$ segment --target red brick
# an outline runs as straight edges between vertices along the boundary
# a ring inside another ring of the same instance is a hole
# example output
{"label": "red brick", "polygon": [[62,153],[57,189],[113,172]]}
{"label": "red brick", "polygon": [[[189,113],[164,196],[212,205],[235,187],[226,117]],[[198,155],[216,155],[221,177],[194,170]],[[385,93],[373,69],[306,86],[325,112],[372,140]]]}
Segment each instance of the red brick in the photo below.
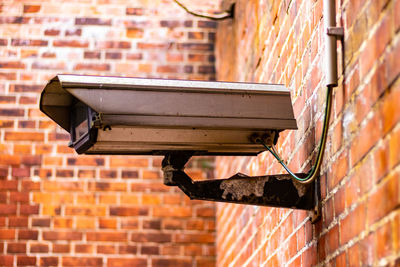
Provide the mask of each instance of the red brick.
{"label": "red brick", "polygon": [[161,233],[132,233],[130,239],[133,242],[144,242],[142,243],[150,242],[163,243],[172,241],[172,237],[171,234]]}
{"label": "red brick", "polygon": [[50,219],[46,218],[32,218],[32,226],[37,227],[49,227],[50,225]]}
{"label": "red brick", "polygon": [[202,43],[178,43],[177,46],[178,50],[183,50],[200,51],[211,51],[213,50],[213,46],[212,44]]}
{"label": "red brick", "polygon": [[86,234],[88,242],[89,241],[96,241],[115,242],[123,242],[127,241],[127,233],[125,232],[107,232],[101,231],[103,232],[89,232]]}
{"label": "red brick", "polygon": [[141,252],[139,252],[143,255],[157,255],[161,254],[159,252],[159,247],[157,246],[142,246],[141,248]]}
{"label": "red brick", "polygon": [[73,166],[103,166],[104,164],[104,159],[102,158],[86,156],[87,157],[81,156],[78,158],[68,158],[67,160],[67,164]]}
{"label": "red brick", "polygon": [[337,225],[333,226],[328,232],[326,236],[327,244],[327,252],[328,254],[332,254],[335,250],[339,248],[339,226]]}
{"label": "red brick", "polygon": [[17,266],[36,266],[36,257],[26,256],[17,256]]}
{"label": "red brick", "polygon": [[361,234],[361,233],[366,227],[366,207],[365,203],[361,203],[343,219],[340,222],[340,240],[341,244],[345,244],[353,238]]}
{"label": "red brick", "polygon": [[379,185],[375,192],[372,193],[368,199],[368,224],[370,225],[389,213],[393,210],[400,204],[399,191],[399,173],[394,173],[387,178],[381,185]]}
{"label": "red brick", "polygon": [[83,48],[87,48],[89,47],[89,43],[88,41],[76,40],[54,40],[53,42],[53,46],[56,47],[68,47]]}
{"label": "red brick", "polygon": [[30,246],[30,252],[33,253],[48,253],[49,251],[49,246],[48,244],[36,243],[31,243]]}
{"label": "red brick", "polygon": [[111,26],[111,19],[107,19],[93,18],[76,18],[75,20],[75,24],[78,25],[106,25]]}
{"label": "red brick", "polygon": [[19,228],[28,227],[28,217],[22,216],[24,217],[11,217],[7,218],[9,219],[8,225],[9,223],[9,227],[17,227]]}
{"label": "red brick", "polygon": [[84,70],[101,71],[108,71],[110,70],[110,66],[109,64],[101,63],[96,64],[94,63],[79,63],[74,66],[74,70]]}
{"label": "red brick", "polygon": [[88,187],[90,191],[119,191],[124,192],[122,191],[127,191],[127,184],[122,182],[121,183],[117,182],[98,182],[94,183],[90,183]]}
{"label": "red brick", "polygon": [[119,245],[119,253],[122,254],[128,254],[132,255],[133,254],[137,254],[137,250],[138,250],[136,246],[132,245]]}
{"label": "red brick", "polygon": [[115,246],[113,245],[98,245],[97,248],[97,253],[104,254],[115,254],[117,252]]}
{"label": "red brick", "polygon": [[102,264],[102,258],[96,257],[64,257],[66,256],[62,257],[62,265],[65,266],[101,266]]}
{"label": "red brick", "polygon": [[129,60],[141,60],[143,58],[143,54],[141,53],[129,53],[126,55],[126,59]]}
{"label": "red brick", "polygon": [[16,46],[46,46],[48,45],[48,41],[42,40],[37,40],[19,39],[12,39],[11,44],[11,45]]}
{"label": "red brick", "polygon": [[98,221],[99,228],[110,229],[116,229],[117,227],[117,221],[116,219],[106,218],[99,218],[99,223]]}
{"label": "red brick", "polygon": [[4,216],[5,215],[16,215],[17,213],[17,205],[13,204],[0,204],[0,215]]}
{"label": "red brick", "polygon": [[126,41],[104,41],[100,42],[97,42],[95,47],[99,49],[130,49],[131,47],[131,43]]}
{"label": "red brick", "polygon": [[93,245],[85,244],[76,244],[75,247],[75,253],[82,253],[89,254],[93,253],[94,250]]}
{"label": "red brick", "polygon": [[69,253],[71,249],[70,250],[70,245],[68,244],[53,244],[53,248],[52,251],[56,253]]}
{"label": "red brick", "polygon": [[46,36],[56,36],[60,35],[60,32],[62,32],[58,29],[46,29],[44,33]]}
{"label": "red brick", "polygon": [[[12,180],[0,180],[0,191],[16,191],[18,187],[18,181]],[[0,161],[1,163],[1,159],[0,157]]]}
{"label": "red brick", "polygon": [[129,38],[142,38],[144,34],[144,30],[139,28],[128,28],[126,31],[126,36]]}
{"label": "red brick", "polygon": [[45,181],[43,184],[43,189],[46,191],[54,192],[69,191],[73,192],[78,191],[83,191],[83,183],[79,182],[53,181]]}
{"label": "red brick", "polygon": [[26,5],[25,3],[23,10],[24,13],[36,13],[40,11],[41,7],[40,5]]}
{"label": "red brick", "polygon": [[22,204],[20,205],[20,209],[19,211],[21,215],[28,215],[39,214],[39,205],[28,205]]}
{"label": "red brick", "polygon": [[106,214],[106,208],[101,206],[67,206],[65,209],[65,213],[66,215],[79,216],[105,216]]}
{"label": "red brick", "polygon": [[82,240],[82,233],[73,231],[45,231],[41,234],[43,234],[43,239],[46,240],[65,240],[69,241],[78,240]]}
{"label": "red brick", "polygon": [[20,117],[24,115],[24,111],[23,109],[9,108],[3,108],[1,109],[0,110],[0,116],[7,116]]}
{"label": "red brick", "polygon": [[215,21],[205,20],[201,21],[198,21],[198,27],[201,28],[216,28],[217,24]]}
{"label": "red brick", "polygon": [[160,230],[161,228],[161,220],[155,219],[153,220],[144,220],[143,223],[143,229],[149,229]]}
{"label": "red brick", "polygon": [[169,259],[152,259],[152,266],[155,267],[188,267],[192,266],[192,261],[188,259],[175,259],[171,258]]}
{"label": "red brick", "polygon": [[26,243],[8,243],[7,246],[7,253],[26,253]]}
{"label": "red brick", "polygon": [[58,266],[59,261],[58,258],[59,257],[41,257],[40,260],[40,265],[43,266]]}
{"label": "red brick", "polygon": [[147,158],[143,158],[123,157],[115,156],[110,159],[110,166],[113,167],[145,167],[149,166],[149,161]]}
{"label": "red brick", "polygon": [[39,85],[23,84],[13,84],[11,85],[10,86],[10,91],[13,92],[36,92],[36,93],[40,92],[43,88],[43,87]]}
{"label": "red brick", "polygon": [[357,136],[352,144],[351,151],[351,167],[360,160],[370,150],[372,146],[376,144],[377,140],[379,140],[380,136],[380,132],[382,128],[382,125],[377,114],[371,119],[370,119],[364,127],[359,131],[359,135]]}
{"label": "red brick", "polygon": [[54,228],[72,228],[73,220],[69,218],[54,218],[53,223]]}
{"label": "red brick", "polygon": [[107,266],[113,267],[116,266],[114,267],[122,266],[120,267],[129,266],[133,266],[131,267],[138,266],[146,266],[147,264],[147,260],[143,258],[109,258],[107,262]]}
{"label": "red brick", "polygon": [[189,39],[202,40],[204,37],[204,32],[188,32],[188,37]]}
{"label": "red brick", "polygon": [[16,61],[1,61],[0,64],[0,68],[9,69],[23,69],[27,66],[24,63]]}
{"label": "red brick", "polygon": [[[182,230],[184,229],[184,225],[182,220],[176,219],[163,219],[163,228],[171,230],[176,230],[180,229]],[[194,229],[189,226],[192,226],[190,221],[189,223],[188,221],[187,225],[187,229],[189,230],[193,230]],[[201,229],[203,229],[202,227]]]}
{"label": "red brick", "polygon": [[124,229],[128,229],[130,230],[135,229],[139,229],[139,221],[136,219],[125,219],[121,221],[121,228]]}
{"label": "red brick", "polygon": [[21,240],[37,240],[38,238],[38,231],[36,230],[30,230],[24,229],[26,230],[19,230],[18,233],[18,239]]}
{"label": "red brick", "polygon": [[110,207],[110,211],[109,212],[111,216],[145,216],[149,214],[149,212],[148,208],[144,207]]}
{"label": "red brick", "polygon": [[33,132],[6,132],[5,135],[5,140],[8,141],[29,141],[33,142],[44,141],[44,135],[43,133]]}
{"label": "red brick", "polygon": [[174,240],[175,238],[175,242],[180,243],[211,243],[215,242],[215,236],[212,234],[176,234]]}
{"label": "red brick", "polygon": [[10,255],[0,255],[0,265],[3,266],[13,266],[14,258],[14,256]]}
{"label": "red brick", "polygon": [[196,211],[196,216],[199,217],[207,217],[211,218],[215,216],[215,211],[214,207],[200,207],[202,208],[197,208]]}

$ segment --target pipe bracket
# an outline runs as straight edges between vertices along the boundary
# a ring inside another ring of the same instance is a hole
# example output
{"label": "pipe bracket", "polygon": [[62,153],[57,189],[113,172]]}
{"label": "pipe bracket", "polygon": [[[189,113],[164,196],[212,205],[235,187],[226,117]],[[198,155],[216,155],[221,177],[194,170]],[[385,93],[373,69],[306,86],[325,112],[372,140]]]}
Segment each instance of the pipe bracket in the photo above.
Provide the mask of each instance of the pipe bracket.
{"label": "pipe bracket", "polygon": [[342,27],[327,27],[327,34],[331,36],[335,36],[338,39],[340,39],[344,37],[344,28]]}

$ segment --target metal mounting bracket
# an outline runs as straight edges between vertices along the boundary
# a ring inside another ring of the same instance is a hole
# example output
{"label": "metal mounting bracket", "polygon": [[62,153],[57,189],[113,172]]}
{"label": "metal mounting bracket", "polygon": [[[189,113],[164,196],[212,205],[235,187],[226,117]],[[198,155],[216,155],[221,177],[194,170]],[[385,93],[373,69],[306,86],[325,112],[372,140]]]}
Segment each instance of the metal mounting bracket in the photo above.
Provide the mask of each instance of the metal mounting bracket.
{"label": "metal mounting bracket", "polygon": [[[260,176],[249,176],[239,173],[227,179],[222,179],[194,181],[184,172],[184,166],[193,154],[193,152],[170,152],[166,154],[162,162],[162,169],[164,173],[164,184],[171,186],[178,186],[189,198],[194,199],[241,204],[278,207],[309,210],[313,210],[316,202],[315,197],[315,182],[308,184],[302,184],[295,181],[287,174]],[[297,175],[305,177],[305,173]]]}
{"label": "metal mounting bracket", "polygon": [[331,36],[335,36],[337,38],[335,39],[340,39],[344,37],[344,28],[342,27],[327,27],[327,34]]}

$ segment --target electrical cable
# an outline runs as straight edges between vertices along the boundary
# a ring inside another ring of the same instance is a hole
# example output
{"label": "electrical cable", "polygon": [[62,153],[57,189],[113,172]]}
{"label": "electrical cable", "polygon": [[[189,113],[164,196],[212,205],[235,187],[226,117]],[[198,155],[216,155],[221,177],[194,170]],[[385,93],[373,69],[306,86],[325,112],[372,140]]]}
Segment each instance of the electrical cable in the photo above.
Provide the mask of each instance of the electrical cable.
{"label": "electrical cable", "polygon": [[230,10],[223,13],[217,14],[214,16],[207,15],[196,13],[192,11],[190,11],[187,7],[177,0],[172,0],[188,13],[194,16],[195,16],[212,20],[222,20],[230,18],[234,17],[233,16],[233,6]]}
{"label": "electrical cable", "polygon": [[306,177],[302,178],[293,173],[283,161],[278,154],[274,146],[271,147],[265,144],[265,142],[258,137],[257,142],[261,143],[278,161],[283,167],[291,176],[295,180],[300,183],[305,184],[311,183],[317,176],[321,165],[326,143],[328,129],[330,117],[332,102],[332,98],[333,86],[328,86],[327,91],[324,122],[323,126],[321,139],[316,161],[314,166],[311,169]]}

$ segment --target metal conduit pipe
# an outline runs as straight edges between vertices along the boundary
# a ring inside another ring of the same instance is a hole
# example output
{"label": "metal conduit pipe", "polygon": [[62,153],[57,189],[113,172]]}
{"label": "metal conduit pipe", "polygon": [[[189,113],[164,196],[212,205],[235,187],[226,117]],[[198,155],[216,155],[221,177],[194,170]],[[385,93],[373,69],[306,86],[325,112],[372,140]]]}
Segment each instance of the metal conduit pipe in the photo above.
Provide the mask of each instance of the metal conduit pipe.
{"label": "metal conduit pipe", "polygon": [[323,7],[324,27],[326,31],[325,38],[325,54],[326,64],[325,62],[326,70],[326,85],[336,87],[338,84],[337,59],[337,36],[330,33],[330,29],[336,29],[336,0],[323,0]]}
{"label": "metal conduit pipe", "polygon": [[336,0],[323,0],[323,5],[324,27],[326,31],[325,38],[325,75],[327,91],[327,94],[325,110],[325,114],[322,133],[320,144],[315,164],[308,173],[306,177],[299,177],[290,170],[277,153],[273,145],[270,147],[261,140],[256,140],[260,143],[273,155],[290,175],[295,180],[300,183],[307,184],[312,182],[319,174],[320,167],[322,163],[323,156],[326,145],[327,135],[331,110],[333,90],[338,84],[337,57],[337,38],[343,36],[343,28],[336,27]]}

